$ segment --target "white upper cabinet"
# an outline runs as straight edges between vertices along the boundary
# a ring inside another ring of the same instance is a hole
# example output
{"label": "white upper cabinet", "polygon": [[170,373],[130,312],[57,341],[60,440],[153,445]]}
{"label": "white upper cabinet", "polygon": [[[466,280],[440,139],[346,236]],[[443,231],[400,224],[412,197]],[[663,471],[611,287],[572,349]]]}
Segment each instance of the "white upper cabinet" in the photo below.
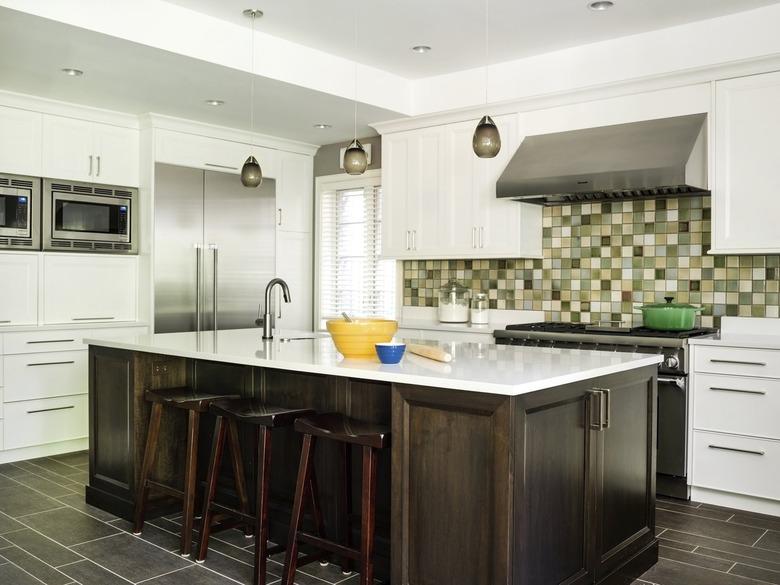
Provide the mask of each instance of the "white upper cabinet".
{"label": "white upper cabinet", "polygon": [[541,255],[541,208],[496,198],[495,183],[518,146],[517,116],[509,115],[495,118],[502,137],[502,149],[495,159],[479,159],[472,150],[472,137],[478,120],[383,135],[383,256],[400,258],[451,258],[528,257]]}
{"label": "white upper cabinet", "polygon": [[37,324],[38,290],[38,255],[33,253],[1,253],[0,258],[0,329],[2,332],[2,326],[33,325]]}
{"label": "white upper cabinet", "polygon": [[138,258],[134,256],[97,255],[92,254],[44,254],[43,324],[132,321],[137,320]]}
{"label": "white upper cabinet", "polygon": [[[312,232],[313,226],[313,158],[307,155],[278,151],[280,168],[279,179],[276,185],[277,216],[276,221],[278,230],[296,232]],[[263,163],[258,159],[262,167]]]}
{"label": "white upper cabinet", "polygon": [[780,253],[780,235],[775,218],[780,214],[780,174],[777,169],[780,158],[780,72],[721,81],[715,84],[714,151],[711,179],[713,220],[712,253]]}
{"label": "white upper cabinet", "polygon": [[312,295],[313,291],[312,238],[312,232],[295,232],[278,230],[276,240],[276,276],[286,281],[291,291],[291,304],[282,302],[279,286],[275,289],[274,308],[277,316],[275,324],[277,329],[310,331],[313,326],[313,304]]}
{"label": "white upper cabinet", "polygon": [[42,174],[47,177],[61,179],[127,186],[139,186],[139,139],[138,130],[76,119],[43,114],[43,123]]}
{"label": "white upper cabinet", "polygon": [[0,107],[0,172],[20,175],[41,176],[41,170],[42,114],[10,107]]}

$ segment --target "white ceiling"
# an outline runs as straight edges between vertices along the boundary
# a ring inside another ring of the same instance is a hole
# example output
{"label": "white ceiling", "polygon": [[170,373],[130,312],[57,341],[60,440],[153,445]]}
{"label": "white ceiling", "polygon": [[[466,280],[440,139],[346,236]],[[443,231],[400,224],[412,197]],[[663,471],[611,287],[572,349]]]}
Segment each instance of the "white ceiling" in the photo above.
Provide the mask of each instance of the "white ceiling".
{"label": "white ceiling", "polygon": [[[249,130],[249,77],[247,73],[0,7],[0,89],[134,114],[153,112],[236,128]],[[353,133],[353,105],[350,100],[256,75],[255,98],[255,132],[321,145],[350,140]],[[358,113],[358,135],[365,136],[377,134],[367,123],[396,118],[401,114],[361,103]],[[75,67],[87,72],[81,77],[69,77],[59,72],[62,67]],[[226,105],[219,107],[208,106],[203,101],[212,98],[224,100]],[[331,123],[332,127],[323,131],[312,127],[319,122]]]}
{"label": "white ceiling", "polygon": [[[419,78],[472,68],[485,63],[484,36],[485,1],[476,0],[373,0],[369,2],[345,0],[166,0],[171,3],[224,20],[248,25],[248,20],[240,14],[244,8],[260,8],[266,15],[256,23],[257,30],[409,78]],[[587,9],[587,0],[489,0],[490,18],[490,62],[497,63],[589,43],[640,33],[748,10],[780,2],[780,0],[616,0],[613,8],[602,13]],[[358,10],[359,34],[359,52],[354,51],[354,10]],[[410,51],[410,47],[420,44],[432,45],[433,52],[420,55]]]}

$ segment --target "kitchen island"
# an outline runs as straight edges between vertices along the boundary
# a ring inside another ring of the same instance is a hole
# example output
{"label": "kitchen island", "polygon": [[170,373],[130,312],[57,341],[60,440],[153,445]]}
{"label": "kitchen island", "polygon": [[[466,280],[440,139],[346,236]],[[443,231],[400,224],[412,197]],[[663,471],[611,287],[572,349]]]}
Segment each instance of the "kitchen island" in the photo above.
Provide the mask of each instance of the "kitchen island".
{"label": "kitchen island", "polygon": [[[341,358],[329,338],[262,341],[258,328],[214,333],[177,333],[108,340],[90,339],[90,460],[87,502],[126,518],[131,516],[150,412],[143,391],[189,385],[204,391],[227,392],[260,398],[270,404],[337,412],[392,427],[392,446],[379,461],[377,509],[377,574],[392,574],[392,583],[469,585],[587,583],[627,583],[656,561],[658,544],[654,534],[656,377],[659,356],[561,349],[462,343],[441,344],[455,356],[449,365],[409,355],[397,366]],[[301,441],[291,429],[280,429],[273,445],[270,498],[272,538],[285,540]],[[158,479],[181,481],[185,421],[180,412],[165,412],[158,453]],[[315,457],[327,531],[336,534],[337,452],[324,442]],[[252,478],[252,443],[248,432],[241,437],[248,474]],[[207,418],[201,426],[201,446],[208,446],[213,426]],[[201,448],[200,471],[204,472],[208,448]]]}

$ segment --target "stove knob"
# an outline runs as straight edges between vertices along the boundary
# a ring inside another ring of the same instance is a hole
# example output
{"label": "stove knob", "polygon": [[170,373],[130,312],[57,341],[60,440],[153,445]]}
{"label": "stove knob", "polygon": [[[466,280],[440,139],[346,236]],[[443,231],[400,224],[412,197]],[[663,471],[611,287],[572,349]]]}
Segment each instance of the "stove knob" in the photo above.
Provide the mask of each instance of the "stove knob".
{"label": "stove knob", "polygon": [[679,361],[678,357],[674,356],[667,356],[664,361],[664,365],[668,368],[673,369],[678,367],[679,365]]}

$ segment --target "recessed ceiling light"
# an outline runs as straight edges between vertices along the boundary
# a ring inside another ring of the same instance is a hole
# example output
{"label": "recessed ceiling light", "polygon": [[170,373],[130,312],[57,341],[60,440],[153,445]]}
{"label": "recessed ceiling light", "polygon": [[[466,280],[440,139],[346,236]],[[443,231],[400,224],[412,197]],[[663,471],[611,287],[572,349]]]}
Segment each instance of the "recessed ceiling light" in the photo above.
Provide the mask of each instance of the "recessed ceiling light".
{"label": "recessed ceiling light", "polygon": [[250,17],[254,16],[255,18],[259,18],[263,17],[264,14],[262,10],[256,9],[246,9],[242,11],[242,13],[245,17]]}
{"label": "recessed ceiling light", "polygon": [[429,46],[425,45],[416,45],[411,48],[411,50],[415,52],[420,54],[429,52],[433,49]]}
{"label": "recessed ceiling light", "polygon": [[596,0],[589,3],[588,6],[591,10],[596,11],[605,11],[613,7],[615,3],[611,0]]}
{"label": "recessed ceiling light", "polygon": [[316,123],[318,124],[314,124],[313,127],[319,129],[327,129],[332,127],[332,125],[323,123]]}
{"label": "recessed ceiling light", "polygon": [[72,68],[64,68],[60,71],[67,75],[73,77],[78,77],[83,75],[84,73],[83,71],[78,69]]}
{"label": "recessed ceiling light", "polygon": [[223,100],[215,99],[207,99],[209,100],[205,100],[205,103],[211,106],[215,106],[215,107],[224,105],[225,102]]}

